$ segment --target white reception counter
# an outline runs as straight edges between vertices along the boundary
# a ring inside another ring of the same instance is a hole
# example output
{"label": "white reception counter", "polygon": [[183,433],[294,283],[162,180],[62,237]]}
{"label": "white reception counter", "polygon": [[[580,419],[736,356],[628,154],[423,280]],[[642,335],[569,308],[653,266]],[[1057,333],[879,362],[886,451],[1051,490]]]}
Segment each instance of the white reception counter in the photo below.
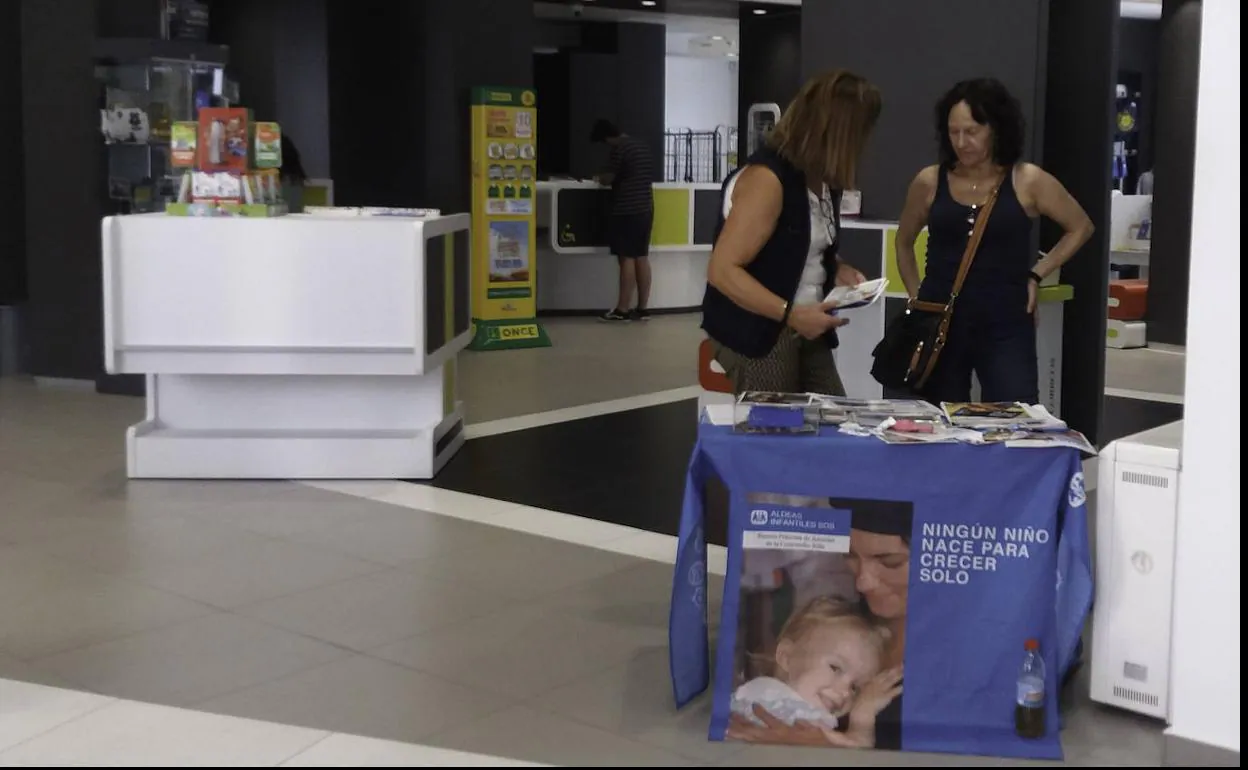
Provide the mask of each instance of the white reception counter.
{"label": "white reception counter", "polygon": [[[617,259],[608,251],[607,232],[609,189],[596,183],[567,180],[537,182],[537,305],[539,313],[601,313],[617,302],[619,273]],[[658,183],[654,185],[655,214],[650,253],[653,278],[650,309],[662,311],[694,310],[701,305],[721,189],[719,184]]]}
{"label": "white reception counter", "polygon": [[180,217],[154,214],[105,218],[103,223],[104,343],[107,372],[147,375],[147,415],[127,432],[127,468],[131,478],[390,478],[431,478],[463,443],[462,409],[455,396],[455,356],[470,342],[471,258],[468,214],[434,218],[289,216],[267,219]]}

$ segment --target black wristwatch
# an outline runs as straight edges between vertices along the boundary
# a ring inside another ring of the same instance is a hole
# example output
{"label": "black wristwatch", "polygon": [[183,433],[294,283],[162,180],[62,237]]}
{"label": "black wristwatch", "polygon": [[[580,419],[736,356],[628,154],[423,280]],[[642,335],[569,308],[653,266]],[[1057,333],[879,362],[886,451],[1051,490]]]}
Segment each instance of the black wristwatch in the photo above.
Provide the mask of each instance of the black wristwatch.
{"label": "black wristwatch", "polygon": [[1037,286],[1041,285],[1043,281],[1042,277],[1038,275],[1035,271],[1030,271],[1029,274],[1030,278],[1036,282]]}

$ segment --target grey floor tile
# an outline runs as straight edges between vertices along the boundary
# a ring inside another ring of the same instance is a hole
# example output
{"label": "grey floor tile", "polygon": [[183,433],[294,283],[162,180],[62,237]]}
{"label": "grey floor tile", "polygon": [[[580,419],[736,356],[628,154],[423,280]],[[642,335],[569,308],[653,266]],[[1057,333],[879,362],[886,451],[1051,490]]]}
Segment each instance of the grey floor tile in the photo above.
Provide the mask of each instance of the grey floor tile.
{"label": "grey floor tile", "polygon": [[[666,634],[669,617],[673,569],[670,564],[634,559],[628,568],[581,582],[542,597],[540,601],[584,618],[611,625],[618,628],[657,629]],[[723,592],[723,577],[708,574],[708,610],[712,623],[717,619]]]}
{"label": "grey floor tile", "polygon": [[500,593],[515,599],[529,600],[543,597],[595,578],[601,577],[638,564],[643,560],[632,557],[518,532],[496,535],[484,544],[450,554],[441,554],[405,563],[403,568],[416,574],[436,576],[474,586],[480,589]]}
{"label": "grey floor tile", "polygon": [[4,458],[0,454],[0,544],[11,542],[11,534],[8,530],[7,520],[20,511],[36,510],[54,506],[58,502],[73,495],[75,491],[73,486],[63,482],[42,480],[16,472],[4,462]]}
{"label": "grey floor tile", "polygon": [[36,685],[49,688],[78,689],[78,686],[31,662],[19,659],[7,653],[0,652],[0,680],[13,683]]}
{"label": "grey floor tile", "polygon": [[52,590],[8,604],[0,615],[0,649],[25,660],[49,656],[171,625],[212,613],[212,609],[202,604],[148,587],[108,577],[100,577],[92,582]]}
{"label": "grey floor tile", "polygon": [[509,702],[493,694],[484,693],[390,663],[363,656],[355,656],[272,682],[199,704],[199,708],[217,713],[391,740],[421,742],[433,734],[476,719],[508,706]]}
{"label": "grey floor tile", "polygon": [[551,713],[520,706],[498,712],[478,721],[433,736],[427,742],[433,745],[464,751],[507,756],[528,761],[570,767],[650,767],[693,766],[698,764],[678,754],[648,745]]}
{"label": "grey floor tile", "polygon": [[183,707],[347,657],[351,654],[342,649],[248,619],[223,613],[34,661],[32,665],[60,679],[104,695]]}
{"label": "grey floor tile", "polygon": [[143,517],[110,515],[93,511],[76,515],[46,516],[34,517],[23,544],[41,553],[111,574],[123,576],[138,576],[246,549],[264,543],[260,536],[196,519],[173,515]]}
{"label": "grey floor tile", "polygon": [[1185,381],[1185,355],[1158,349],[1143,348],[1126,350],[1106,349],[1106,368],[1105,377],[1106,387],[1172,395],[1181,395],[1184,391]]}
{"label": "grey floor tile", "polygon": [[251,480],[128,480],[120,470],[111,474],[91,491],[104,500],[152,503],[192,503],[218,505],[246,502],[267,502],[305,495],[306,487],[287,481]]}
{"label": "grey floor tile", "polygon": [[[570,407],[595,402],[696,385],[696,349],[704,335],[699,328],[700,317],[697,313],[656,317],[648,323],[606,328],[593,318],[557,318],[542,320],[554,343],[550,348],[520,351],[466,352],[459,358],[459,386],[470,423],[480,422]],[[646,360],[646,366],[636,366],[638,360]]]}
{"label": "grey floor tile", "polygon": [[666,635],[642,636],[545,607],[520,605],[377,648],[372,654],[418,670],[486,691],[517,699],[531,697],[598,672],[607,666],[630,658],[649,645],[664,643]]}
{"label": "grey floor tile", "polygon": [[27,547],[13,544],[0,545],[0,623],[8,612],[16,612],[18,607],[48,593],[74,588],[86,589],[105,576],[97,571],[47,556]]}
{"label": "grey floor tile", "polygon": [[153,565],[133,575],[136,580],[222,609],[231,609],[333,584],[352,578],[384,571],[385,566],[321,548],[280,541],[274,539],[241,533],[242,537],[211,554],[205,554],[174,564]]}
{"label": "grey floor tile", "polygon": [[505,606],[506,600],[497,595],[449,582],[441,582],[395,570],[391,570],[239,608],[240,614],[321,640],[359,651],[365,651],[388,643],[491,612]]}
{"label": "grey floor tile", "polygon": [[743,750],[742,744],[708,741],[711,700],[706,695],[677,712],[674,704],[667,646],[643,650],[626,662],[546,693],[527,702],[528,706],[553,713],[643,743],[676,753],[691,761],[710,762],[727,760]]}
{"label": "grey floor tile", "polygon": [[251,503],[218,507],[212,514],[217,521],[228,522],[248,530],[392,566],[435,555],[449,556],[509,534],[495,527],[455,519],[409,508],[315,490],[317,497],[315,502],[285,500],[261,504]]}
{"label": "grey floor tile", "polygon": [[1081,672],[1072,697],[1073,704],[1067,713],[1062,736],[1063,746],[1067,764],[1094,767],[1119,766],[1142,767],[1157,767],[1162,765],[1164,724],[1159,721],[1092,702],[1088,694],[1087,669]]}

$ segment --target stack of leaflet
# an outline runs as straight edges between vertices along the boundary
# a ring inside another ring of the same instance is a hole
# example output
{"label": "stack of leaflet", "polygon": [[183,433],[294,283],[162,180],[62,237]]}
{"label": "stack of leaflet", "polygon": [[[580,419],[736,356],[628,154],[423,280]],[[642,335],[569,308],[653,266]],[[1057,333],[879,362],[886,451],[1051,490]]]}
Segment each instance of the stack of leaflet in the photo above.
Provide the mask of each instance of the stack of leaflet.
{"label": "stack of leaflet", "polygon": [[1081,432],[1070,429],[1065,422],[1054,416],[1042,405],[1029,405],[1017,402],[987,402],[983,403],[942,403],[942,408],[951,426],[980,432],[985,443],[1002,443],[1011,448],[1042,448],[1060,446],[1075,448],[1089,455],[1096,455],[1096,450]]}
{"label": "stack of leaflet", "polygon": [[887,277],[863,282],[854,286],[837,286],[826,296],[824,302],[835,302],[837,311],[852,309],[869,306],[879,301],[884,295],[888,286]]}
{"label": "stack of leaflet", "polygon": [[1093,456],[1097,452],[1082,434],[1071,429],[1042,406],[1011,402],[973,402],[943,403],[938,407],[923,400],[859,399],[812,394],[751,391],[742,394],[734,404],[707,406],[706,419],[713,424],[733,427],[734,432],[773,435],[818,435],[822,428],[831,427],[844,434],[876,438],[890,444],[913,445],[938,443],[999,444],[1013,448],[1071,447]]}

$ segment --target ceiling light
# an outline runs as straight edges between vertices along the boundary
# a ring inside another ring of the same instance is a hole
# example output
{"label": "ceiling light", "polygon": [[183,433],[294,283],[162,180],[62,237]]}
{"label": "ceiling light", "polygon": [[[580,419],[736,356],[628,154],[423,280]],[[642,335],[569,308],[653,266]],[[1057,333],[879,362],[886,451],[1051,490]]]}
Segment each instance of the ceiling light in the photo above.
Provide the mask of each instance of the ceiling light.
{"label": "ceiling light", "polygon": [[767,12],[767,10],[759,8],[755,8],[753,11],[754,15],[765,15]]}
{"label": "ceiling light", "polygon": [[642,0],[641,4],[646,7],[653,7],[657,5],[657,0]]}

